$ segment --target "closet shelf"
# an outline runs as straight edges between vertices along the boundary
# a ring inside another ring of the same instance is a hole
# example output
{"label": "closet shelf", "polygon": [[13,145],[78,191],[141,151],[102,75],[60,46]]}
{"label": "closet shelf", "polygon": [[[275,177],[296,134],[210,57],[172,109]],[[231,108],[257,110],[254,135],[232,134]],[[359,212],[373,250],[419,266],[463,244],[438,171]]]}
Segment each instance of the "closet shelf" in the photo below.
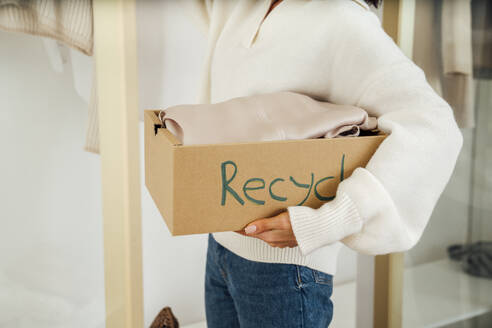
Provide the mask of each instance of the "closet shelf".
{"label": "closet shelf", "polygon": [[[405,269],[403,287],[403,328],[430,328],[441,327],[477,316],[492,311],[492,282],[488,279],[474,277],[464,273],[459,264],[446,259],[444,259]],[[335,286],[333,299],[335,308],[333,323],[333,327],[355,327],[355,281]]]}

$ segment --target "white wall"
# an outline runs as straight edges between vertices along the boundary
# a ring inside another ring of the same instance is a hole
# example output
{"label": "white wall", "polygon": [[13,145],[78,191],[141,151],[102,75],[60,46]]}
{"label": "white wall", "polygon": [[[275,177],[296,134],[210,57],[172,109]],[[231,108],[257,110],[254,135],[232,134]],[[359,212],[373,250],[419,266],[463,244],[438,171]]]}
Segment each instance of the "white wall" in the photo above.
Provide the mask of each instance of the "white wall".
{"label": "white wall", "polygon": [[[99,156],[82,151],[88,106],[74,90],[71,63],[67,61],[61,74],[51,69],[40,38],[0,31],[0,121],[1,171],[0,288],[0,327],[40,327],[98,327],[104,321],[102,230]],[[175,1],[144,1],[138,6],[140,108],[153,108],[195,102],[205,38],[178,8]],[[162,306],[170,305],[182,324],[204,320],[203,291],[206,235],[172,238],[144,186],[142,190],[145,323],[147,327]],[[421,263],[445,256],[444,249],[449,243],[463,240],[464,234],[469,166],[467,145],[457,167],[457,174],[446,190],[420,244],[407,257],[407,265]],[[345,247],[340,254],[337,283],[353,279],[355,272],[355,253]],[[91,71],[92,61],[87,58],[77,58],[77,70]]]}

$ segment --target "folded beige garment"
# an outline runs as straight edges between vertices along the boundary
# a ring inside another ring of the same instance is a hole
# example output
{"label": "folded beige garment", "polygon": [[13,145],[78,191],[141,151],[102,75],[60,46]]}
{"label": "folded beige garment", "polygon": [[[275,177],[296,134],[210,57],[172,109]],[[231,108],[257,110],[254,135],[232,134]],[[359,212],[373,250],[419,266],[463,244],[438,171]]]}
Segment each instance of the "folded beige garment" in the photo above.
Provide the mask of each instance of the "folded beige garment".
{"label": "folded beige garment", "polygon": [[292,92],[276,92],[274,93],[235,98],[224,102],[214,104],[182,105],[171,107],[161,111],[159,117],[168,130],[176,136],[184,145],[193,144],[208,144],[228,142],[246,142],[280,140],[302,139],[323,137],[328,138],[343,136],[358,136],[361,130],[374,130],[377,126],[377,118],[369,117],[366,111],[358,107],[332,104],[327,102],[321,102],[304,95]]}

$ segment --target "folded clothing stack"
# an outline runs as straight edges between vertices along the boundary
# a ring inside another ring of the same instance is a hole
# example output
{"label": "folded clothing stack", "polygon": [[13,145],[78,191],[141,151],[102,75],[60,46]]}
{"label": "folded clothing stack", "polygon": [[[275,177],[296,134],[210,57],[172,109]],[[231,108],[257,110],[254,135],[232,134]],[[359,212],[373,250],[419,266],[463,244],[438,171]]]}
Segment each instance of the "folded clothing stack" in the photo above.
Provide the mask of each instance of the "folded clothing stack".
{"label": "folded clothing stack", "polygon": [[284,91],[279,92],[235,98],[224,102],[214,104],[184,105],[173,106],[161,111],[158,116],[166,128],[178,138],[183,145],[196,144],[208,144],[228,142],[246,142],[316,138],[328,138],[346,136],[359,136],[361,130],[366,131],[377,129],[377,118],[369,117],[366,111],[358,107],[332,104],[327,102],[317,101],[307,96],[297,93]]}

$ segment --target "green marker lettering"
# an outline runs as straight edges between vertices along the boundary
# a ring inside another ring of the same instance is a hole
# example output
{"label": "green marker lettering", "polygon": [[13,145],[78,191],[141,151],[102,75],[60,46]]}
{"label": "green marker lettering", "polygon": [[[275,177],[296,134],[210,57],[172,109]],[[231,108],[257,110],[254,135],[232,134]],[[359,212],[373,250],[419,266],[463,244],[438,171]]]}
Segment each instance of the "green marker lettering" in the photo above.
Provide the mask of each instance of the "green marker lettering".
{"label": "green marker lettering", "polygon": [[309,188],[308,191],[308,192],[304,199],[298,204],[295,206],[299,206],[303,204],[307,199],[308,198],[313,185],[314,175],[315,174],[311,173],[311,183],[309,184],[301,184],[295,181],[295,179],[291,176],[290,175],[290,180],[298,187],[307,188],[305,189]]}
{"label": "green marker lettering", "polygon": [[[232,161],[226,161],[222,163],[221,164],[222,188],[222,196],[221,205],[224,206],[225,204],[226,197],[226,193],[227,191],[231,193],[236,200],[242,205],[244,205],[244,200],[240,198],[238,194],[229,186],[229,183],[233,180],[236,175],[237,171],[237,168],[236,164]],[[227,164],[231,164],[234,168],[234,172],[232,176],[229,180],[226,177],[226,166]]]}
{"label": "green marker lettering", "polygon": [[341,163],[341,167],[340,182],[344,180],[344,164],[345,154],[343,154],[342,157]]}
{"label": "green marker lettering", "polygon": [[326,201],[332,200],[336,197],[334,196],[328,196],[330,197],[320,195],[317,190],[318,184],[319,184],[324,181],[329,179],[333,179],[335,177],[331,176],[329,176],[324,178],[323,178],[318,181],[315,185],[314,188],[314,192],[316,196],[319,200]]}
{"label": "green marker lettering", "polygon": [[[252,197],[247,194],[247,190],[256,190],[265,188],[265,182],[263,179],[259,178],[251,178],[244,183],[243,187],[243,191],[246,198],[255,203],[259,205],[264,205],[265,201],[261,200],[258,200]],[[250,183],[254,182],[257,181],[261,182],[261,185],[256,187],[248,187],[247,185]]]}
{"label": "green marker lettering", "polygon": [[279,181],[284,181],[284,179],[282,178],[277,178],[273,180],[272,181],[269,186],[269,193],[272,198],[279,201],[286,201],[287,199],[286,197],[282,197],[274,194],[272,190],[272,188],[273,184]]}

